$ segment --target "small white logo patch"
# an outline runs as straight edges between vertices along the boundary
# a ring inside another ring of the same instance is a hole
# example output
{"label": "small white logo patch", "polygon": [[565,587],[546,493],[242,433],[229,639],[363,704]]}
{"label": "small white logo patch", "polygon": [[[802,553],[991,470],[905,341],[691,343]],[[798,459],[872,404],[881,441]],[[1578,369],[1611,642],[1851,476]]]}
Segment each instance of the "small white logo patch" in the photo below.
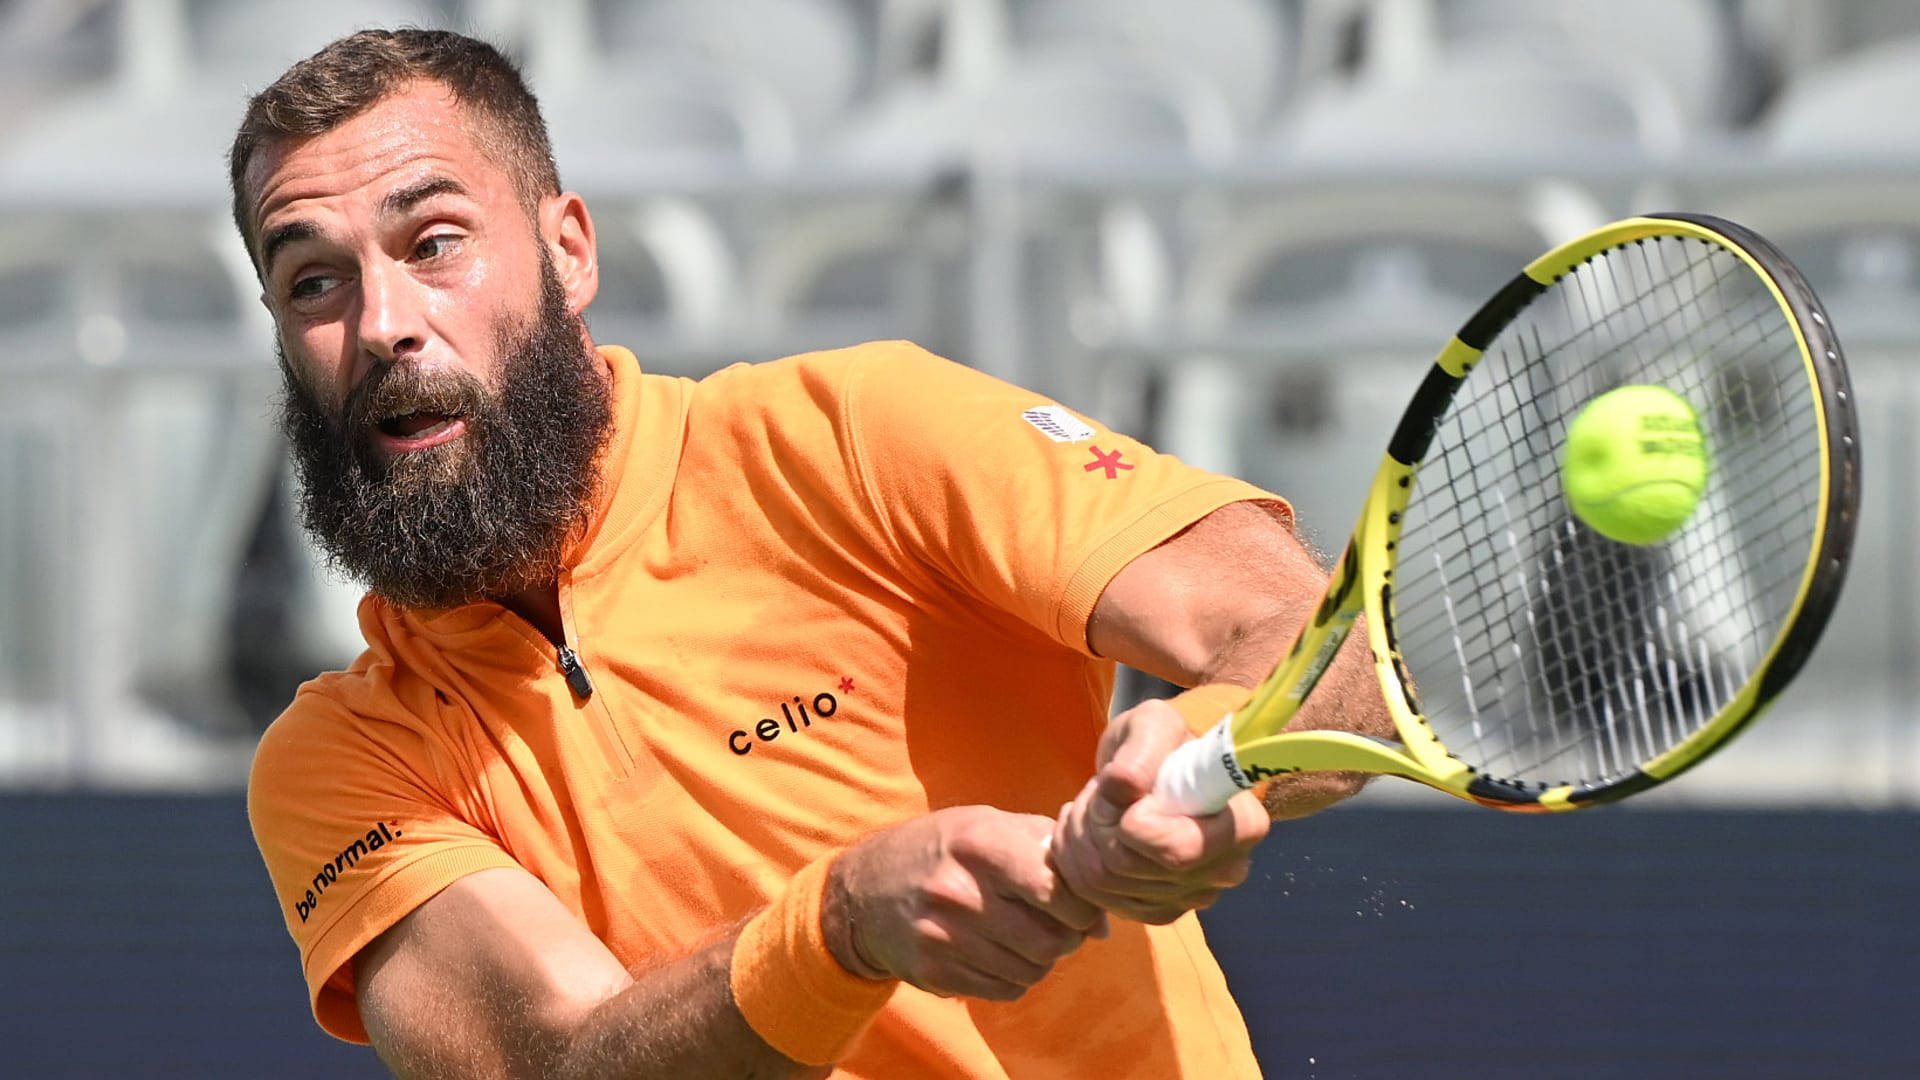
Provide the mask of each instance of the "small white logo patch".
{"label": "small white logo patch", "polygon": [[1059,405],[1048,405],[1027,410],[1021,414],[1022,418],[1053,441],[1067,443],[1079,442],[1092,438],[1097,433],[1094,429]]}

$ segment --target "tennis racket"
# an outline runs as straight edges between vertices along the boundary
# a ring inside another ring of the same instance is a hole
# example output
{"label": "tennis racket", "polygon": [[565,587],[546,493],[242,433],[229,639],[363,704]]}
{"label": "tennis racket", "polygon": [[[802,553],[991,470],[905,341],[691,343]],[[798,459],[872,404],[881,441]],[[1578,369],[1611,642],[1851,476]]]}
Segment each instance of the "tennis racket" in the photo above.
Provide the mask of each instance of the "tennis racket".
{"label": "tennis racket", "polygon": [[[1858,439],[1851,390],[1838,344],[1819,301],[1785,257],[1761,236],[1730,222],[1686,213],[1623,219],[1542,255],[1483,305],[1442,350],[1398,423],[1327,593],[1282,660],[1246,705],[1166,759],[1155,792],[1187,813],[1210,813],[1259,780],[1296,771],[1350,770],[1407,777],[1461,798],[1504,810],[1559,812],[1615,800],[1668,781],[1726,743],[1783,689],[1807,659],[1835,605],[1852,545],[1859,493]],[[1607,540],[1573,515],[1563,492],[1559,465],[1570,422],[1587,402],[1613,388],[1641,383],[1667,387],[1697,411],[1711,466],[1699,504],[1676,533],[1652,545]],[[1285,731],[1360,615],[1397,740],[1336,731]]]}

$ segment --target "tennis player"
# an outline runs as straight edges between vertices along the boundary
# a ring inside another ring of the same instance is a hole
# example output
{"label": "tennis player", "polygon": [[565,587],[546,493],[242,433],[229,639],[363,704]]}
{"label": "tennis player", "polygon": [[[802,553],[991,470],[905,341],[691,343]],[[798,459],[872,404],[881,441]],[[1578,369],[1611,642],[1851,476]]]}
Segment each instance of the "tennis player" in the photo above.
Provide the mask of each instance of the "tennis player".
{"label": "tennis player", "polygon": [[[509,63],[487,45],[447,32],[366,30],[303,61],[251,101],[231,151],[234,212],[274,319],[304,523],[337,564],[369,587],[359,615],[368,648],[350,668],[310,681],[262,739],[250,781],[250,816],[324,1030],[373,1045],[395,1074],[412,1077],[1244,1077],[1258,1074],[1244,1026],[1191,913],[1240,880],[1271,817],[1310,812],[1354,791],[1357,777],[1298,777],[1204,820],[1168,815],[1146,796],[1160,758],[1247,693],[1325,584],[1280,499],[1241,482],[1197,471],[1027,392],[896,341],[729,368],[700,381],[647,374],[628,350],[593,344],[582,318],[598,287],[594,223],[581,198],[560,188],[538,107]],[[1310,724],[1377,728],[1363,658],[1335,665],[1361,691],[1317,694]],[[1116,660],[1195,688],[1107,721]]]}

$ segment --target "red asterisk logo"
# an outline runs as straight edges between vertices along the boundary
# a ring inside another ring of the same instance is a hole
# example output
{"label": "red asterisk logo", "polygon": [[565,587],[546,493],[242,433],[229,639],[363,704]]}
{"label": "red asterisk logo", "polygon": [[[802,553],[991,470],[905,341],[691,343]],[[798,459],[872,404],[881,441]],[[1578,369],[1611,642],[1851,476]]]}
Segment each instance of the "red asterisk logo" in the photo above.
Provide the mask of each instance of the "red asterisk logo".
{"label": "red asterisk logo", "polygon": [[1108,479],[1116,479],[1119,471],[1132,470],[1136,466],[1120,461],[1123,451],[1115,451],[1110,454],[1105,453],[1096,446],[1090,446],[1091,451],[1094,457],[1093,461],[1084,465],[1083,470],[1089,472],[1099,469],[1104,469]]}
{"label": "red asterisk logo", "polygon": [[844,694],[851,693],[855,687],[854,681],[849,677],[843,677],[838,684],[840,692]]}

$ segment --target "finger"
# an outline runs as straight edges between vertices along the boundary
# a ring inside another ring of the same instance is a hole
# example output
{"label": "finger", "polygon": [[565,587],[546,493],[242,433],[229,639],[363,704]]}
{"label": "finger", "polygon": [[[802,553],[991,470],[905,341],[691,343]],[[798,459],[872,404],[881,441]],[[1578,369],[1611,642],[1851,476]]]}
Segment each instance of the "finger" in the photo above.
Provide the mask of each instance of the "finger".
{"label": "finger", "polygon": [[1037,830],[1042,830],[1034,852],[1038,857],[1029,861],[1016,861],[1005,867],[999,894],[1032,908],[1065,927],[1083,934],[1090,931],[1102,921],[1103,911],[1076,892],[1055,858],[1055,853],[1061,851],[1072,853],[1083,849],[1077,840],[1080,835],[1070,822],[1074,821],[1070,805],[1062,810],[1061,818],[1053,823],[1034,818]]}
{"label": "finger", "polygon": [[1108,911],[1122,912],[1125,905],[1137,903],[1178,903],[1200,891],[1218,891],[1243,883],[1249,871],[1244,863],[1230,862],[1209,867],[1177,880],[1134,880],[1102,882],[1090,887],[1086,898]]}
{"label": "finger", "polygon": [[1096,775],[1096,798],[1123,808],[1146,796],[1152,789],[1161,764],[1170,752],[1191,737],[1178,712],[1164,702],[1149,701],[1130,711],[1118,745]]}
{"label": "finger", "polygon": [[1260,801],[1250,792],[1243,792],[1231,799],[1226,807],[1216,813],[1198,818],[1172,812],[1152,798],[1135,803],[1123,816],[1114,833],[1122,845],[1160,867],[1182,872],[1204,867],[1224,859],[1241,857],[1254,848],[1267,834],[1272,823]]}
{"label": "finger", "polygon": [[1077,897],[1104,910],[1113,910],[1115,901],[1144,895],[1167,896],[1192,884],[1182,880],[1184,873],[1163,867],[1121,843],[1116,827],[1093,827],[1089,821],[1089,805],[1076,802],[1064,810],[1055,828],[1048,855],[1061,883]]}
{"label": "finger", "polygon": [[980,923],[981,936],[1032,963],[1046,966],[1077,949],[1087,935],[1016,897],[998,897],[991,899]]}
{"label": "finger", "polygon": [[1189,872],[1189,868],[1171,866],[1130,845],[1120,827],[1116,827],[1090,839],[1090,845],[1098,860],[1098,871],[1094,876],[1096,884],[1103,883],[1107,888],[1177,881]]}
{"label": "finger", "polygon": [[1141,900],[1131,899],[1116,901],[1112,913],[1117,916],[1135,922],[1151,925],[1163,925],[1173,922],[1190,911],[1210,905],[1211,899],[1201,901],[1185,897],[1175,900]]}
{"label": "finger", "polygon": [[1092,930],[1101,921],[1102,909],[1071,888],[1062,875],[1057,873],[1049,873],[1049,884],[1042,890],[1024,889],[1014,892],[1012,898],[1029,905],[1063,927],[1083,934]]}
{"label": "finger", "polygon": [[[1056,824],[1047,855],[1059,886],[1073,899],[1104,912],[1113,910],[1113,903],[1141,885],[1133,875],[1169,878],[1173,875],[1120,844],[1112,827],[1094,828],[1089,820],[1089,805],[1082,803],[1070,805]],[[1105,928],[1097,922],[1091,929],[1067,912],[1062,913],[1065,920],[1098,936],[1104,936]]]}
{"label": "finger", "polygon": [[947,930],[951,945],[941,959],[955,967],[963,967],[983,978],[1026,988],[1048,975],[1057,960],[1077,949],[1085,935],[1065,930],[1045,916],[1015,901],[1001,900],[1003,907],[987,920],[952,923]]}

